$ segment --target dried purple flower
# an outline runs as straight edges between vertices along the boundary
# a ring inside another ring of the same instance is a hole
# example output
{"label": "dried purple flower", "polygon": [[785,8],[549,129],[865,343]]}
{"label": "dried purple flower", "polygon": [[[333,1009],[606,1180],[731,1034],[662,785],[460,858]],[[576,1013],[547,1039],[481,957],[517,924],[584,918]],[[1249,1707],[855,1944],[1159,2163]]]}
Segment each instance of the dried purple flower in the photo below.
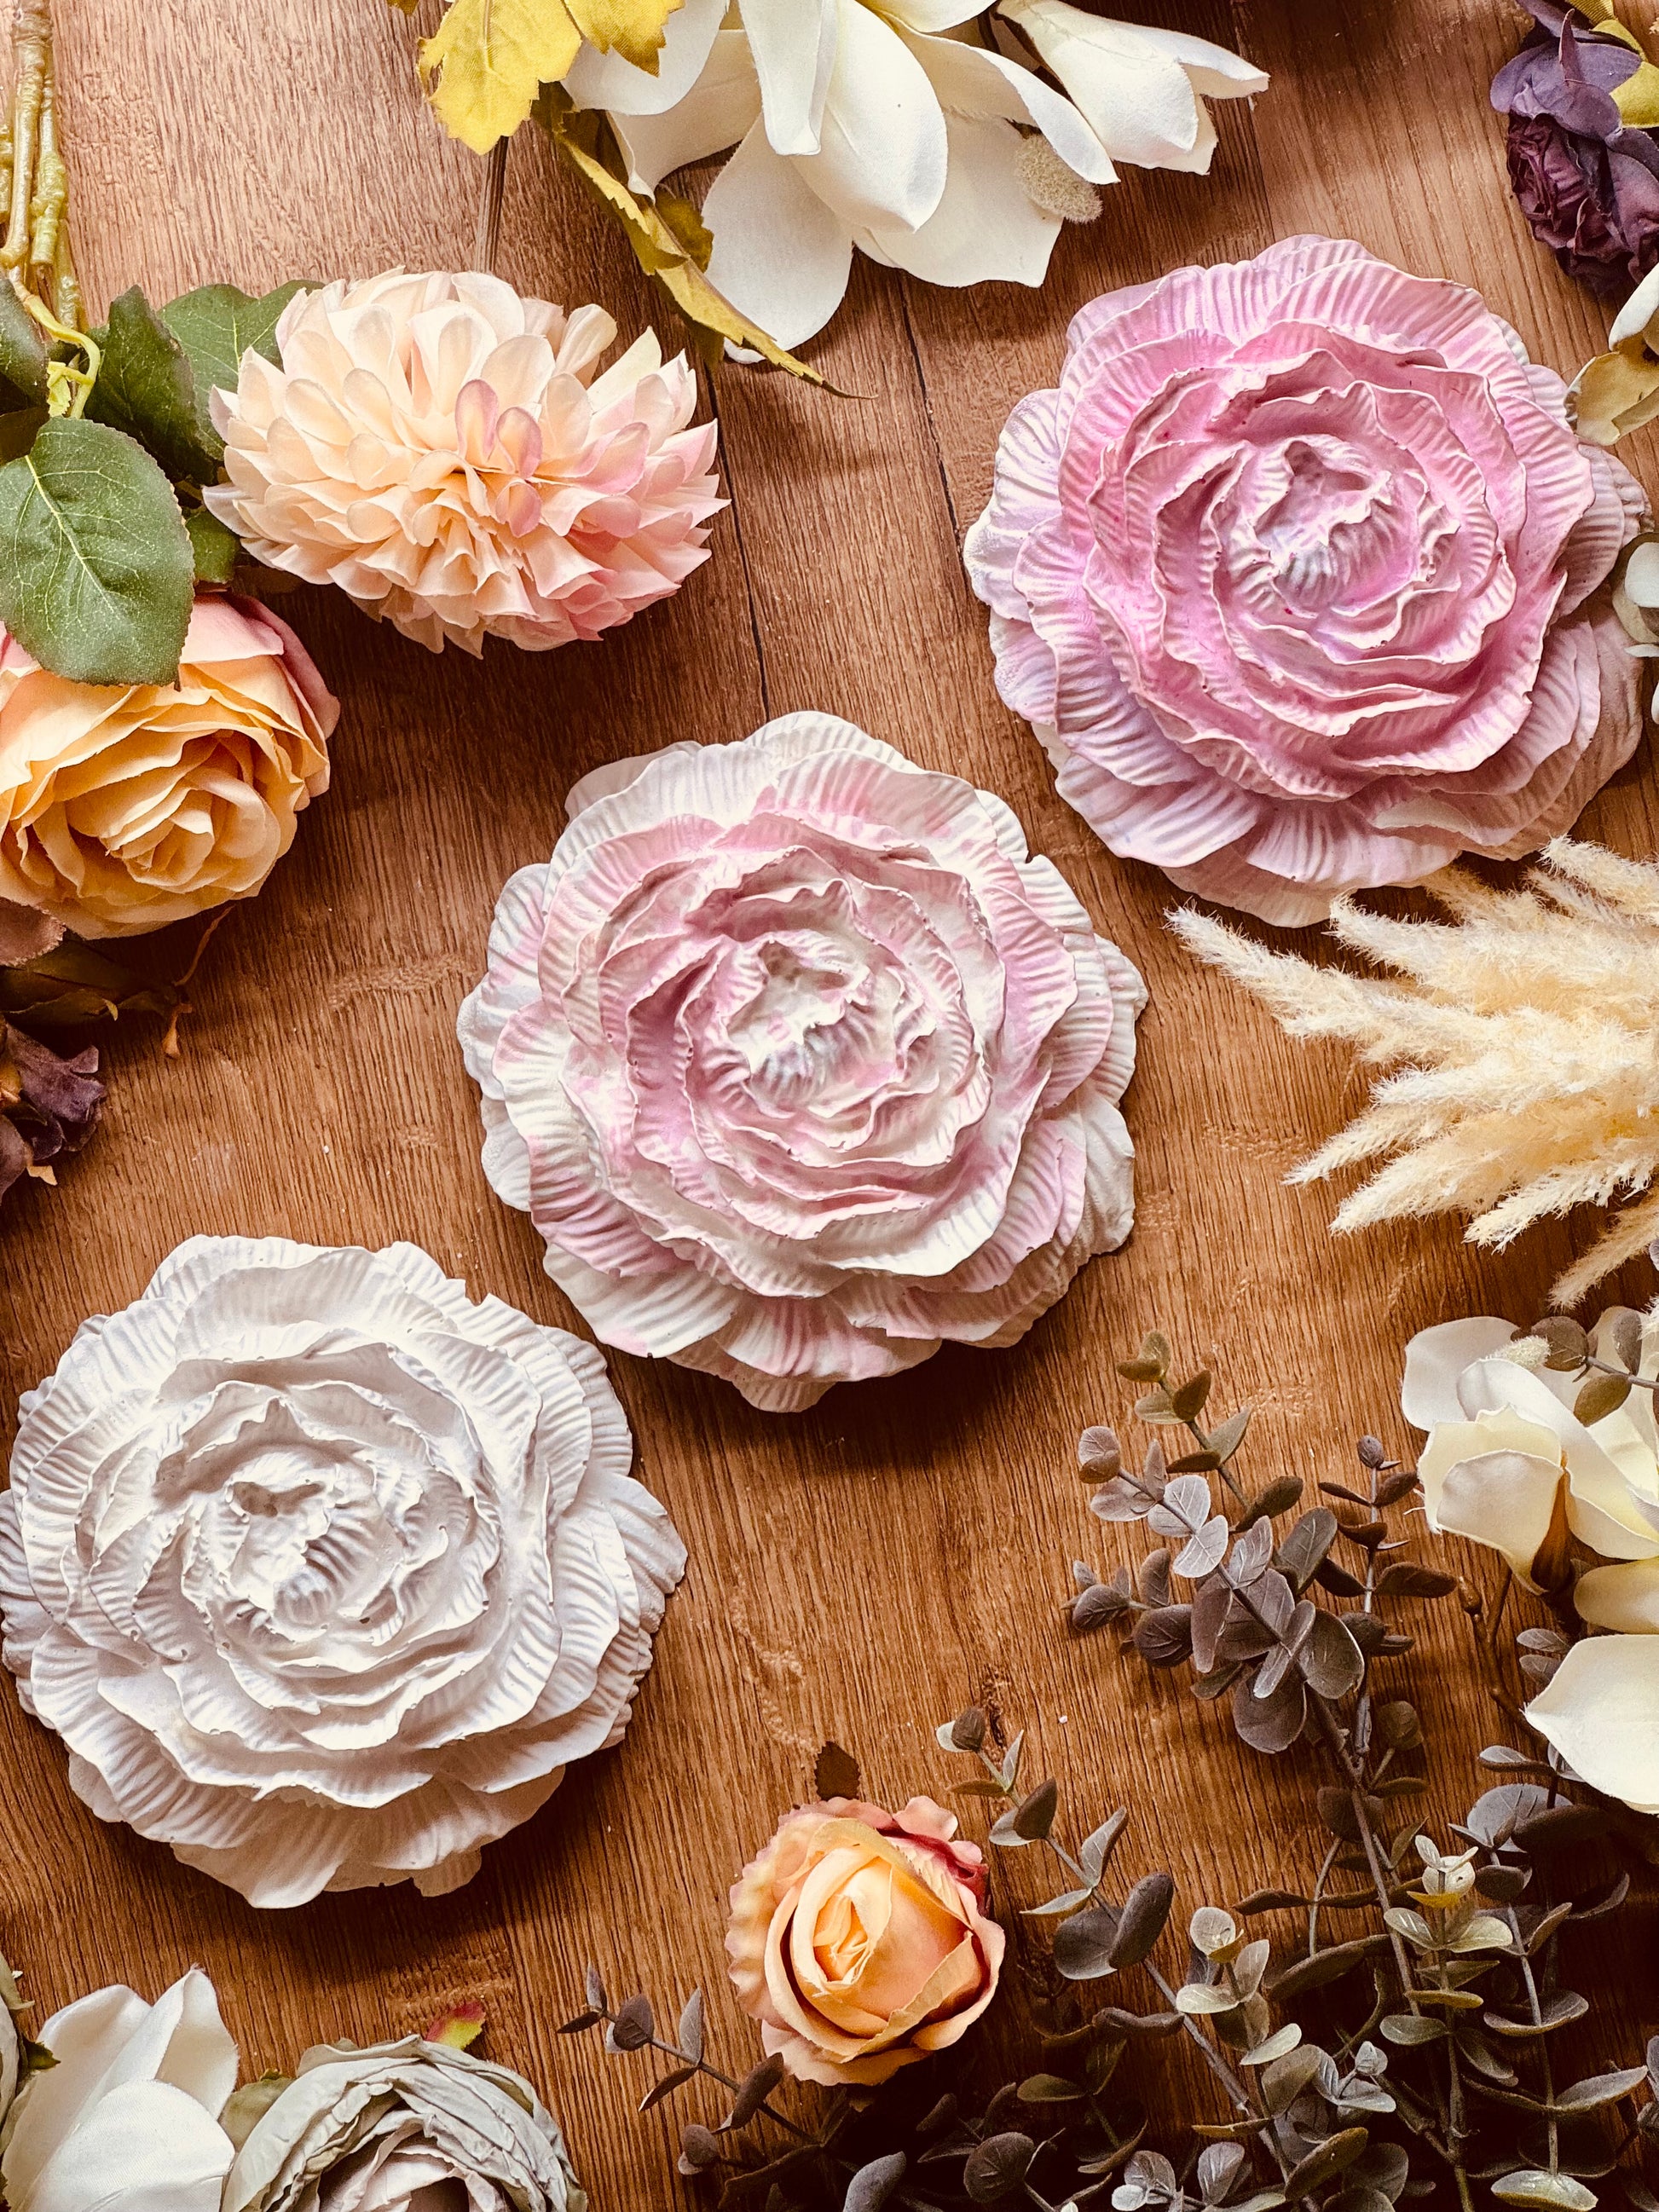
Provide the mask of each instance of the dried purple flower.
{"label": "dried purple flower", "polygon": [[1553,252],[1565,273],[1599,293],[1620,296],[1659,261],[1659,143],[1651,131],[1627,125],[1613,95],[1641,65],[1641,53],[1614,36],[1594,30],[1571,9],[1550,0],[1522,0],[1539,27],[1492,82],[1492,105],[1509,118],[1507,155],[1511,190],[1536,240]]}
{"label": "dried purple flower", "polygon": [[95,1048],[88,1048],[67,1060],[0,1017],[0,1200],[27,1173],[44,1174],[51,1180],[52,1164],[59,1156],[77,1152],[92,1134],[106,1093],[95,1076],[100,1057]]}

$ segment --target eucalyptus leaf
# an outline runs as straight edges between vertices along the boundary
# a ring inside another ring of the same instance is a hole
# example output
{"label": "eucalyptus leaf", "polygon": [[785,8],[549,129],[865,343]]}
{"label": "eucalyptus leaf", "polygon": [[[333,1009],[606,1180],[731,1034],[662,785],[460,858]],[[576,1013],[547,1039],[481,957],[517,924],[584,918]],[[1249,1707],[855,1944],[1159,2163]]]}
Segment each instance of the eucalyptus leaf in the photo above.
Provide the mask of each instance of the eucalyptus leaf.
{"label": "eucalyptus leaf", "polygon": [[905,2153],[896,2152],[869,2162],[857,2170],[851,2178],[843,2203],[843,2212],[878,2212],[887,2203],[907,2169],[908,2160]]}
{"label": "eucalyptus leaf", "polygon": [[1519,2169],[1492,2183],[1492,2194],[1502,2203],[1527,2207],[1559,2208],[1559,2212],[1594,2212],[1597,2203],[1595,2194],[1582,2184],[1564,2174],[1537,2169]]}
{"label": "eucalyptus leaf", "polygon": [[41,665],[71,680],[109,685],[165,684],[175,680],[192,606],[194,564],[191,545],[173,489],[159,466],[133,440],[104,424],[62,417],[44,424],[28,453],[0,467],[0,619]]}

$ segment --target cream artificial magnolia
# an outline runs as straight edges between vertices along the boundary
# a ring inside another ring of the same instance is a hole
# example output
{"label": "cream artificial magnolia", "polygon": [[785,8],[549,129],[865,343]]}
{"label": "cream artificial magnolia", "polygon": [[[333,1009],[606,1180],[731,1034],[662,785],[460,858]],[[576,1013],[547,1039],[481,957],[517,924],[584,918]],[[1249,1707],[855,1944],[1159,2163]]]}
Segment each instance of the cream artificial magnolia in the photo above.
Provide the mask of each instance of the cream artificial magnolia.
{"label": "cream artificial magnolia", "polygon": [[[1580,1376],[1542,1364],[1547,1346],[1497,1317],[1474,1317],[1422,1331],[1409,1345],[1401,1400],[1407,1420],[1430,1432],[1418,1464],[1431,1527],[1488,1546],[1529,1589],[1547,1589],[1571,1601],[1594,1633],[1572,1645],[1552,1680],[1528,1708],[1528,1717],[1571,1768],[1593,1787],[1644,1811],[1659,1811],[1659,1441],[1651,1390],[1635,1386],[1615,1409],[1586,1424],[1573,1412]],[[1659,1317],[1611,1308],[1592,1332],[1591,1351],[1610,1365],[1625,1366],[1619,1344],[1628,1346],[1638,1376],[1659,1376]]]}
{"label": "cream artificial magnolia", "polygon": [[1342,1039],[1372,1065],[1398,1069],[1374,1084],[1370,1107],[1291,1173],[1295,1183],[1321,1179],[1346,1166],[1386,1161],[1340,1206],[1332,1226],[1344,1231],[1391,1219],[1455,1211],[1471,1215],[1468,1241],[1501,1249],[1535,1221],[1633,1194],[1596,1244],[1553,1285],[1553,1300],[1565,1308],[1659,1237],[1659,865],[1633,863],[1594,845],[1555,839],[1519,892],[1498,892],[1457,868],[1443,871],[1425,885],[1450,919],[1433,923],[1387,919],[1339,901],[1329,933],[1400,980],[1364,978],[1271,950],[1193,910],[1171,915],[1171,925],[1189,950],[1255,993],[1293,1036]]}
{"label": "cream artificial magnolia", "polygon": [[605,111],[621,143],[634,191],[648,193],[676,169],[735,148],[706,197],[702,215],[714,239],[708,277],[717,290],[787,347],[817,331],[842,302],[854,249],[933,283],[1042,283],[1065,210],[1087,216],[1099,206],[1091,186],[1115,181],[1115,162],[1206,172],[1217,142],[1204,100],[1239,98],[1265,88],[1267,76],[1228,51],[1184,33],[1102,18],[1056,0],[1007,0],[989,14],[973,0],[689,0],[668,18],[653,71],[587,44],[563,79],[578,106]]}
{"label": "cream artificial magnolia", "polygon": [[489,1298],[476,1304],[415,1247],[326,1250],[274,1239],[196,1238],[178,1248],[133,1306],[85,1324],[52,1376],[26,1398],[0,1518],[3,1652],[27,1708],[65,1738],[73,1787],[102,1819],[125,1821],[263,1906],[295,1905],[322,1891],[410,1880],[431,1894],[455,1887],[477,1870],[480,1848],[530,1817],[556,1789],[568,1763],[619,1740],[685,1551],[659,1504],[629,1474],[632,1439],[597,1352]]}

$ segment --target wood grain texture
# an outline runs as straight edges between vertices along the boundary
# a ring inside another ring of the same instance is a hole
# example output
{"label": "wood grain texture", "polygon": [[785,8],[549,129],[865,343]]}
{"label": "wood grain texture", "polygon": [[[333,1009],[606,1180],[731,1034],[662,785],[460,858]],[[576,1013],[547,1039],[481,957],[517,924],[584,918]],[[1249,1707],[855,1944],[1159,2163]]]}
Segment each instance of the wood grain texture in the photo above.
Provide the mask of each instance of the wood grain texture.
{"label": "wood grain texture", "polygon": [[[749,2037],[719,1986],[723,1891],[833,1735],[860,1753],[873,1791],[942,1789],[951,1778],[927,1725],[976,1695],[1021,1725],[1079,1808],[1134,1801],[1133,1868],[1170,1863],[1189,1903],[1255,1887],[1268,1856],[1310,1867],[1319,1849],[1290,1777],[1245,1752],[1182,1690],[1061,1632],[1069,1559],[1118,1557],[1072,1474],[1077,1431],[1122,1408],[1109,1361],[1154,1320],[1260,1409],[1255,1472],[1334,1474],[1361,1427],[1407,1447],[1394,1396],[1405,1339],[1427,1322],[1494,1308],[1525,1320],[1588,1224],[1536,1236],[1499,1263],[1471,1254],[1450,1224],[1331,1240],[1332,1194],[1285,1189],[1285,1170],[1358,1103],[1364,1087],[1334,1050],[1297,1047],[1166,937],[1163,878],[1114,860],[1054,796],[1036,742],[1000,706],[957,543],[988,491],[996,433],[1014,399],[1055,374],[1068,315],[1093,294],[1180,263],[1243,255],[1299,228],[1350,234],[1413,268],[1478,283],[1542,358],[1571,373],[1606,325],[1528,240],[1510,204],[1486,84],[1514,28],[1490,0],[1149,0],[1147,13],[1241,46],[1276,76],[1253,113],[1229,106],[1211,179],[1128,174],[1097,224],[1063,239],[1046,289],[948,295],[860,264],[846,307],[815,355],[852,401],[733,372],[718,385],[729,512],[687,589],[599,647],[435,659],[322,594],[284,601],[343,702],[333,783],[270,890],[215,940],[178,1064],[137,1036],[115,1042],[107,1124],[57,1193],[22,1193],[0,1232],[0,1428],[87,1315],[130,1300],[177,1240],[203,1231],[423,1245],[471,1285],[570,1326],[528,1224],[492,1198],[453,1026],[504,878],[552,847],[569,781],[599,763],[679,738],[732,739],[775,712],[819,706],[1002,793],[1152,985],[1128,1115],[1140,1155],[1138,1229],[1013,1352],[948,1352],[908,1377],[836,1391],[808,1416],[764,1417],[723,1384],[615,1357],[644,1477],[669,1504],[692,1554],[624,1749],[592,1762],[453,1899],[426,1905],[405,1888],[263,1917],[155,1846],[98,1824],[69,1793],[60,1747],[0,1691],[0,1938],[45,2008],[115,1978],[155,1991],[193,1960],[214,1974],[250,2071],[283,2063],[313,2036],[407,2031],[462,1996],[484,1998],[495,2051],[533,2073],[563,2116],[600,2207],[669,2203],[671,2120],[632,2121],[639,2072],[555,2036],[588,1958],[669,1999],[710,1984],[713,2036],[745,2063]],[[410,27],[376,0],[56,0],[82,261],[94,302],[138,280],[158,299],[196,283],[465,264],[480,167],[440,134],[414,89]],[[629,253],[526,132],[511,158],[501,273],[551,299],[603,299],[630,330],[653,310]],[[1486,1722],[1455,1670],[1459,1626],[1445,1622],[1407,1672],[1443,1727],[1439,1771],[1461,1789]],[[1659,849],[1647,745],[1583,823],[1627,853]],[[1657,2012],[1648,1954],[1629,1984],[1644,2032]]]}

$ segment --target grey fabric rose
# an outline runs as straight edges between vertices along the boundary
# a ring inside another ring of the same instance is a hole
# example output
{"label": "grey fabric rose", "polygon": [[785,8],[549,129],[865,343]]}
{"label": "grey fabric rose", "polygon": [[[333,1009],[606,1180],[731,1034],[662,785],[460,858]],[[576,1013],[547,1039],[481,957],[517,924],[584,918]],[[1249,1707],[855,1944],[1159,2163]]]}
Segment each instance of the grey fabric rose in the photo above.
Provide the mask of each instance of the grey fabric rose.
{"label": "grey fabric rose", "polygon": [[295,2081],[271,2104],[248,2134],[227,2180],[222,2212],[586,2212],[588,2201],[572,2172],[559,2127],[524,2076],[444,2044],[414,2037],[362,2050],[346,2045],[318,2046],[306,2052]]}

